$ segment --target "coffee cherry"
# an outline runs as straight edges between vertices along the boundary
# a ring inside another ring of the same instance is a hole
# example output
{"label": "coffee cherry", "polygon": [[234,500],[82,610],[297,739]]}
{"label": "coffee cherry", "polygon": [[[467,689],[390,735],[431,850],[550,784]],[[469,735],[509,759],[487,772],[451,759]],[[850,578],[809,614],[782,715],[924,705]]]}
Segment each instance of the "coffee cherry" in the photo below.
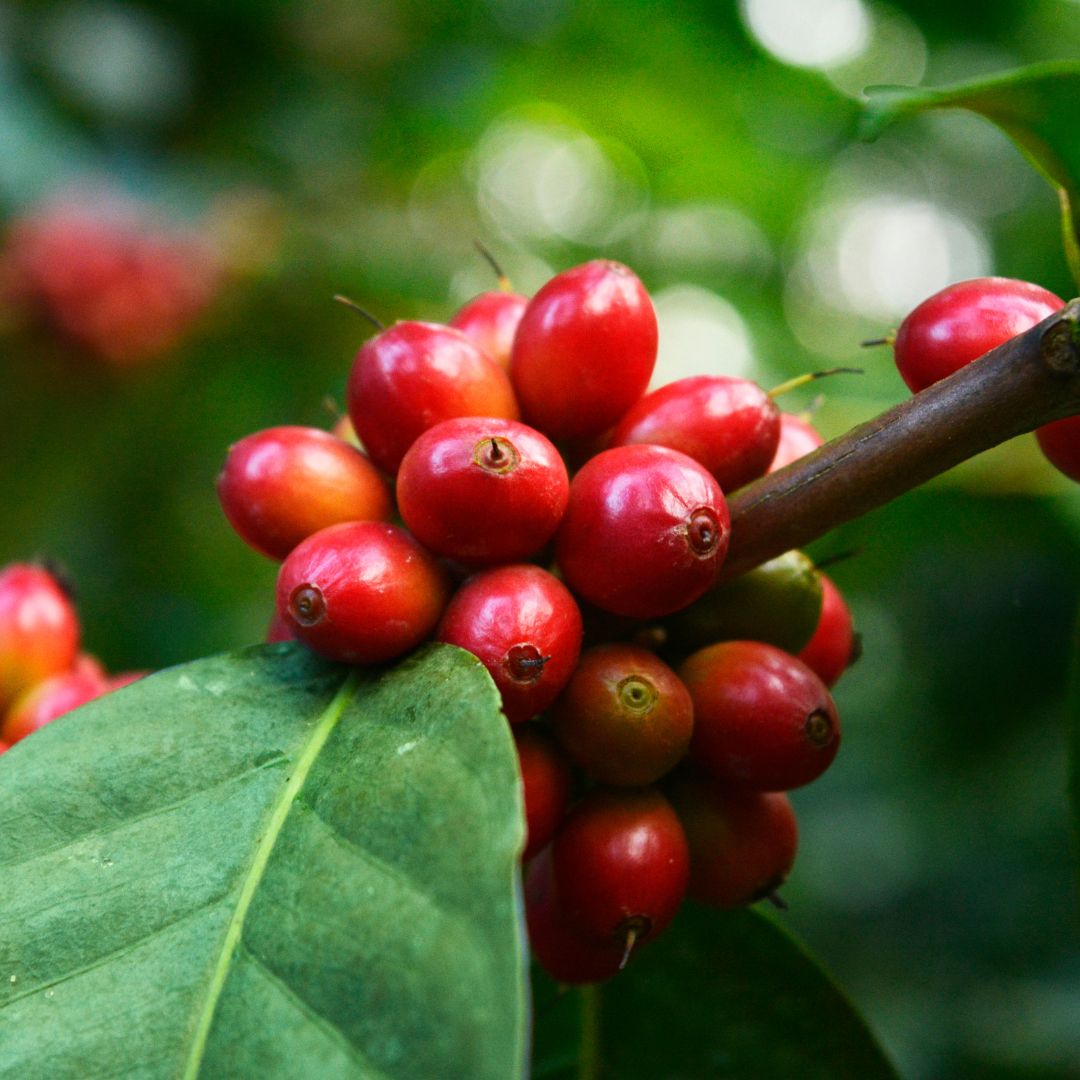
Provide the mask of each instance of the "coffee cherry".
{"label": "coffee cherry", "polygon": [[715,478],[725,494],[765,474],[775,454],[780,434],[780,411],[765,390],[749,380],[719,376],[696,376],[679,380],[652,392],[633,405],[615,428],[609,445],[616,446],[644,443],[666,446],[686,454],[705,467]]}
{"label": "coffee cherry", "polygon": [[357,436],[374,463],[388,473],[395,473],[406,451],[424,430],[443,420],[469,415],[518,419],[518,407],[506,372],[460,331],[442,325],[403,321],[381,332],[361,348],[353,364],[347,387],[348,411]]}
{"label": "coffee cherry", "polygon": [[824,574],[820,574],[823,596],[820,618],[813,636],[807,644],[797,655],[828,687],[832,687],[855,658],[857,640],[854,633],[852,615],[842,595],[833,582]]}
{"label": "coffee cherry", "polygon": [[317,652],[332,659],[352,663],[379,663],[409,652],[433,632],[449,596],[449,582],[437,561],[404,530],[386,523],[358,522],[335,525],[317,532],[297,546],[282,563],[277,582],[277,610],[295,637]]}
{"label": "coffee cherry", "polygon": [[522,855],[523,862],[531,859],[550,842],[565,814],[570,801],[572,778],[570,763],[550,733],[538,723],[524,723],[514,726],[512,730],[518,756],[526,822],[526,845]]}
{"label": "coffee cherry", "polygon": [[949,286],[925,300],[906,317],[897,331],[894,347],[896,365],[905,382],[914,393],[922,390],[1040,322],[1065,305],[1060,298],[1037,285],[1004,277],[988,277],[965,281]]}
{"label": "coffee cherry", "polygon": [[294,640],[296,639],[291,627],[283,615],[276,608],[268,625],[265,640],[268,644]]}
{"label": "coffee cherry", "polygon": [[396,491],[399,509],[407,526],[428,549],[471,567],[521,561],[535,554],[553,535],[563,515],[569,495],[569,478],[556,448],[542,434],[516,421],[487,418],[460,418],[439,423],[422,434],[405,455],[398,474]]}
{"label": "coffee cherry", "polygon": [[565,586],[545,570],[530,564],[517,564],[480,572],[462,584],[448,606],[435,634],[436,640],[458,646],[472,652],[488,669],[502,696],[503,710],[511,724],[522,722],[546,709],[571,678],[579,656],[582,634],[581,616],[576,603]]}
{"label": "coffee cherry", "polygon": [[551,846],[556,892],[567,921],[581,934],[601,945],[605,944],[631,948],[660,934],[674,917],[684,897],[689,879],[689,857],[685,834],[671,805],[653,788],[630,791],[594,789],[571,809]]}
{"label": "coffee cherry", "polygon": [[767,471],[771,473],[780,469],[817,449],[824,444],[824,439],[808,421],[796,414],[780,413],[780,436],[775,455]]}
{"label": "coffee cherry", "polygon": [[26,690],[14,701],[0,726],[0,740],[12,744],[40,729],[55,719],[104,694],[109,689],[104,681],[88,672],[68,671],[50,677]]}
{"label": "coffee cherry", "polygon": [[21,693],[50,676],[70,669],[76,661],[80,634],[78,618],[70,597],[56,577],[43,567],[30,564],[14,563],[0,570],[0,713]]}
{"label": "coffee cherry", "polygon": [[310,427],[284,426],[263,430],[243,438],[232,446],[216,483],[221,506],[234,529],[254,550],[280,561],[301,541],[324,527],[351,521],[384,521],[394,512],[387,482],[363,453],[327,432]]}
{"label": "coffee cherry", "polygon": [[651,652],[631,645],[609,644],[595,647],[584,653],[570,682],[553,707],[551,717],[557,736],[574,761],[600,782],[618,786],[643,786],[653,782],[673,768],[687,751],[693,726],[693,708],[689,693],[672,670]]}
{"label": "coffee cherry", "polygon": [[636,445],[609,449],[590,460],[572,480],[568,508],[556,538],[557,561],[569,586],[589,602],[613,614],[649,618],[674,612],[693,601],[710,587],[726,554],[729,540],[730,521],[726,503],[717,483],[703,467],[685,455],[663,447]]}
{"label": "coffee cherry", "polygon": [[821,775],[834,758],[840,742],[840,725],[835,706],[823,682],[802,661],[770,645],[752,641],[735,641],[716,644],[694,653],[678,670],[693,699],[695,719],[690,757],[718,778],[758,790],[781,791],[803,786]]}
{"label": "coffee cherry", "polygon": [[798,834],[795,816],[788,797],[780,792],[765,792],[725,787],[710,776],[695,770],[681,771],[664,789],[684,829],[690,854],[690,895],[705,904],[724,909],[746,905],[774,894],[790,873],[796,854]]}
{"label": "coffee cherry", "polygon": [[557,441],[581,442],[610,429],[645,391],[655,365],[658,337],[656,315],[643,285],[629,269],[618,263],[599,259],[560,273],[546,284],[530,302],[521,319],[514,342],[510,373],[526,421]]}
{"label": "coffee cherry", "polygon": [[516,331],[528,302],[527,297],[500,289],[483,293],[471,300],[458,310],[447,324],[460,331],[473,341],[505,370],[509,368],[512,347]]}
{"label": "coffee cherry", "polygon": [[793,549],[736,578],[711,588],[702,597],[662,622],[668,638],[662,652],[674,663],[680,662],[693,652],[717,641],[730,640],[753,640],[767,642],[794,654],[808,643],[818,625],[822,609],[823,588],[821,576],[808,556]]}
{"label": "coffee cherry", "polygon": [[530,864],[524,888],[525,912],[531,950],[540,966],[557,982],[569,984],[599,983],[614,976],[623,966],[625,946],[619,943],[596,943],[580,933],[567,919],[560,905],[555,884],[550,848],[541,852]]}
{"label": "coffee cherry", "polygon": [[1056,421],[1038,428],[1035,433],[1039,446],[1047,460],[1057,469],[1072,480],[1080,482],[1080,416],[1073,416]]}

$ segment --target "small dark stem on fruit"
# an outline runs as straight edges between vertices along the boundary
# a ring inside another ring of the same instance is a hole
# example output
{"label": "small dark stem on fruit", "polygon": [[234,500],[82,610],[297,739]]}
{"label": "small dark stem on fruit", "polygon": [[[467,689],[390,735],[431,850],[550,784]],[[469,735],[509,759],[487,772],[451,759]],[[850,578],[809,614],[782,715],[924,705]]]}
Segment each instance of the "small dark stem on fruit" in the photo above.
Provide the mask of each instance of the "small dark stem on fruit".
{"label": "small dark stem on fruit", "polygon": [[493,464],[497,464],[501,461],[503,456],[496,438],[492,437],[490,441],[491,448],[490,459]]}
{"label": "small dark stem on fruit", "polygon": [[816,560],[815,561],[815,568],[819,571],[849,560],[862,554],[864,548],[860,547],[853,547]]}
{"label": "small dark stem on fruit", "polygon": [[867,339],[860,342],[860,346],[865,348],[876,347],[893,344],[895,340],[894,336],[889,335],[877,338]]}
{"label": "small dark stem on fruit", "polygon": [[332,299],[350,308],[360,314],[380,331],[385,330],[385,324],[371,313],[349,298],[337,293]]}
{"label": "small dark stem on fruit", "polygon": [[836,367],[830,369],[799,375],[780,384],[767,392],[767,396],[772,400],[811,382],[838,374],[856,374],[861,375],[865,373],[863,369],[851,367]]}
{"label": "small dark stem on fruit", "polygon": [[779,895],[775,890],[768,893],[764,898],[777,909],[783,911],[789,910],[789,905],[786,900]]}
{"label": "small dark stem on fruit", "polygon": [[474,245],[479,253],[485,260],[493,270],[496,276],[500,290],[507,292],[511,291],[511,284],[507,276],[501,266],[492,253],[482,241],[478,239],[474,239]]}
{"label": "small dark stem on fruit", "polygon": [[730,498],[731,544],[719,580],[731,579],[790,549],[803,547],[838,526],[884,504],[983,451],[1057,419],[1080,413],[1080,300],[1074,300],[1047,320],[886,412],[785,467],[741,489]]}

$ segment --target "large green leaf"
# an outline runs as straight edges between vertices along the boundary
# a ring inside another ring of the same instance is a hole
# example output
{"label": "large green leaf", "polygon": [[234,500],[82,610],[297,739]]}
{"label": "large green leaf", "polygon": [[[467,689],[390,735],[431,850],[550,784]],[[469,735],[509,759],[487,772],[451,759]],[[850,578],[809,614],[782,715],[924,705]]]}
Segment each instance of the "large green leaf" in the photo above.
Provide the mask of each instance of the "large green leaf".
{"label": "large green leaf", "polygon": [[431,647],[394,669],[365,674],[320,662],[295,645],[266,646],[167,670],[59,720],[0,757],[0,1074],[22,1080],[113,1077],[405,1078],[462,1077],[508,1080],[523,1071],[525,1014],[515,863],[522,831],[514,750],[493,683],[474,657],[447,646]]}
{"label": "large green leaf", "polygon": [[978,112],[1002,128],[1057,190],[1061,202],[1064,246],[1073,277],[1080,287],[1080,124],[1080,62],[1055,62],[1030,66],[1000,75],[936,89],[900,87],[869,87],[863,119],[863,133],[870,139],[899,118],[930,109],[959,107]]}
{"label": "large green leaf", "polygon": [[829,978],[794,940],[771,920],[752,910],[720,912],[688,904],[668,931],[634,958],[625,971],[605,985],[560,995],[543,976],[536,979],[537,1054],[534,1080],[594,1080],[792,1080],[892,1080],[896,1075],[863,1022]]}

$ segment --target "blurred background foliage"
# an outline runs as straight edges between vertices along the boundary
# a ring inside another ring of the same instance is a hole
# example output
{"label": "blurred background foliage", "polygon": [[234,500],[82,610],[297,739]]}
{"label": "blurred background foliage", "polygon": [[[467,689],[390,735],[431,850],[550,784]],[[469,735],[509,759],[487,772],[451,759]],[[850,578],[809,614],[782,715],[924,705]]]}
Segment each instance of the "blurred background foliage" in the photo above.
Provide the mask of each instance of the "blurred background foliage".
{"label": "blurred background foliage", "polygon": [[[15,222],[48,199],[135,198],[166,222],[198,231],[216,250],[215,299],[176,349],[136,365],[103,363],[12,303],[0,314],[0,563],[44,553],[65,563],[78,587],[87,645],[113,670],[162,666],[262,639],[271,610],[275,567],[235,539],[216,504],[214,480],[229,443],[261,427],[291,422],[328,426],[366,325],[329,298],[345,291],[382,318],[442,318],[493,280],[472,242],[485,240],[520,291],[533,291],[554,271],[599,254],[627,261],[654,294],[662,328],[657,382],[699,371],[747,375],[767,384],[833,363],[862,363],[867,374],[829,382],[814,421],[831,437],[907,395],[886,350],[859,350],[859,340],[889,331],[917,301],[951,281],[992,272],[1029,279],[1071,297],[1053,194],[997,129],[970,115],[949,112],[909,121],[870,146],[854,139],[858,92],[871,83],[942,84],[1045,59],[1080,57],[1080,4],[1073,0],[749,0],[728,4],[634,0],[335,0],[136,3],[0,1],[0,211]],[[829,776],[795,797],[804,839],[785,918],[845,984],[908,1077],[1026,1077],[1080,1076],[1080,957],[1065,792],[1064,698],[1077,593],[1080,493],[1051,472],[1025,437],[817,543],[815,553],[860,552],[830,571],[851,598],[866,655],[838,687],[846,748]],[[802,391],[785,408],[809,407],[816,392]]]}

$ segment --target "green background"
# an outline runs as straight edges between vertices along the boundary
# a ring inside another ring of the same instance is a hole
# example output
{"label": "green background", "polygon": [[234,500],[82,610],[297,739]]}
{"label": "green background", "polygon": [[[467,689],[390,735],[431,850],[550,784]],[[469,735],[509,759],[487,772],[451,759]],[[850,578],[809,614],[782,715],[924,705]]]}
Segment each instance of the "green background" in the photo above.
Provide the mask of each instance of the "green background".
{"label": "green background", "polygon": [[[109,371],[8,311],[0,320],[0,564],[44,553],[65,563],[78,587],[86,644],[111,670],[164,666],[260,640],[270,615],[275,568],[234,538],[217,505],[213,481],[231,441],[273,423],[330,424],[324,398],[341,400],[351,358],[368,330],[329,297],[344,291],[383,318],[444,318],[492,279],[471,244],[483,238],[522,291],[534,291],[551,272],[601,254],[628,262],[658,300],[665,379],[692,372],[748,374],[766,384],[835,363],[863,363],[866,376],[833,380],[815,418],[833,436],[906,396],[887,350],[859,350],[858,342],[892,328],[917,300],[954,279],[991,272],[1033,280],[1065,297],[1074,293],[1061,252],[1054,195],[998,131],[973,116],[949,112],[911,120],[869,145],[856,141],[857,91],[873,83],[945,84],[1039,60],[1080,57],[1080,5],[1073,0],[998,0],[976,3],[647,3],[643,1],[190,3],[6,3],[0,6],[0,207],[6,219],[71,188],[113,186],[186,223],[208,222],[231,268],[217,299],[181,349],[130,372]],[[784,919],[841,980],[908,1077],[1066,1077],[1080,1068],[1080,959],[1065,792],[1064,698],[1077,593],[1080,493],[1045,466],[1028,437],[998,450],[817,543],[818,556],[859,549],[832,574],[851,599],[866,654],[836,690],[845,726],[845,749],[826,778],[794,796],[804,836]],[[786,408],[808,407],[818,391],[795,393]],[[795,11],[818,12],[800,32]]]}

